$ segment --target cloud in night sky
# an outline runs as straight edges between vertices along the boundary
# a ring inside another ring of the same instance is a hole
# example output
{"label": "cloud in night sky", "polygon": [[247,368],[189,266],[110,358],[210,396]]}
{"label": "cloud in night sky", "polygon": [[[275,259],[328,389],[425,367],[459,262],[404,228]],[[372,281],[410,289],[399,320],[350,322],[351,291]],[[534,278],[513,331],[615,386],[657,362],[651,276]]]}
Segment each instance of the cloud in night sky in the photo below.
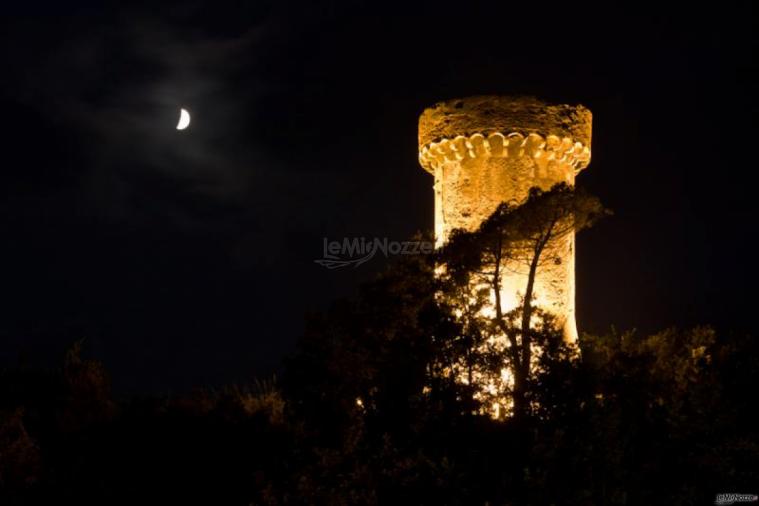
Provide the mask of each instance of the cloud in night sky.
{"label": "cloud in night sky", "polygon": [[[28,65],[29,54],[16,62],[22,70],[12,92],[59,128],[76,130],[88,174],[81,175],[95,203],[114,218],[138,212],[139,192],[159,192],[164,198],[152,200],[167,207],[161,211],[181,219],[199,207],[271,205],[282,191],[290,198],[307,198],[308,192],[298,195],[316,175],[302,174],[297,182],[288,177],[289,168],[257,141],[256,133],[261,127],[254,125],[257,104],[265,101],[272,83],[266,81],[267,53],[280,35],[278,15],[265,8],[235,29],[225,25],[223,31],[216,31],[205,15],[203,3],[178,15],[167,12],[157,16],[146,9],[134,9],[93,22],[89,19],[75,18],[66,26],[56,24],[50,28],[59,31],[57,47],[39,46],[34,57],[34,64]],[[184,133],[173,129],[181,106],[190,109],[194,124]]]}

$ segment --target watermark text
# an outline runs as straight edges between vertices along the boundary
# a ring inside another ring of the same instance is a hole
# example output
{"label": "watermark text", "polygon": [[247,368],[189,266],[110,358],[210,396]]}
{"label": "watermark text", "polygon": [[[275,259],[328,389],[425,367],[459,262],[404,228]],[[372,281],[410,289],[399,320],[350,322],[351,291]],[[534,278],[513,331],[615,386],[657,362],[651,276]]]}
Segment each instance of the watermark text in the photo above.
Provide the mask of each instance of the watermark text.
{"label": "watermark text", "polygon": [[329,240],[326,236],[323,240],[323,247],[322,258],[314,260],[316,263],[329,269],[335,269],[349,267],[357,267],[367,262],[378,254],[385,257],[401,255],[408,255],[431,254],[434,249],[434,243],[427,241],[392,241],[387,238],[346,237],[340,240]]}

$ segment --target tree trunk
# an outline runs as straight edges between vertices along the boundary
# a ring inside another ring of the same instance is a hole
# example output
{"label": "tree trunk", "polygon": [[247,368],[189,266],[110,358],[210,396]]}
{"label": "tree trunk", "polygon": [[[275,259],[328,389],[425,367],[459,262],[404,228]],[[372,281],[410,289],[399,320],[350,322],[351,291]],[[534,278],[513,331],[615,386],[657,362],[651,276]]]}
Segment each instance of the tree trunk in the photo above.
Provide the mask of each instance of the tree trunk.
{"label": "tree trunk", "polygon": [[[523,419],[527,416],[529,408],[526,398],[526,389],[531,370],[531,320],[533,311],[532,304],[536,274],[541,255],[550,238],[555,221],[549,227],[547,232],[537,240],[530,263],[522,310],[521,331],[521,347],[520,374],[515,376],[515,392],[514,401],[515,417]],[[517,386],[517,379],[520,375],[521,385]]]}

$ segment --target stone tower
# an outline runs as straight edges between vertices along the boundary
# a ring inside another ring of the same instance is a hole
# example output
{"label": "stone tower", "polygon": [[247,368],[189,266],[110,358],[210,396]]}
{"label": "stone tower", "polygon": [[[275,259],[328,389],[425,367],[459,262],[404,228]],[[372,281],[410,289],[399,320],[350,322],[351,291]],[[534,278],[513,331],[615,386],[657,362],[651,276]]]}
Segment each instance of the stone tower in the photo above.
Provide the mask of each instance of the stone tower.
{"label": "stone tower", "polygon": [[[478,96],[439,103],[425,110],[419,120],[419,159],[422,167],[434,176],[435,214],[435,234],[438,247],[442,245],[454,229],[474,230],[504,201],[517,204],[525,200],[531,187],[537,186],[545,190],[562,181],[574,186],[575,175],[589,164],[592,114],[586,107],[548,104],[533,98],[492,96]],[[575,341],[577,337],[575,316],[574,236],[563,238],[552,253],[558,259],[539,269],[536,277],[535,304],[556,315],[567,340]],[[501,296],[506,311],[515,307],[527,284],[526,273],[515,271],[504,280]]]}

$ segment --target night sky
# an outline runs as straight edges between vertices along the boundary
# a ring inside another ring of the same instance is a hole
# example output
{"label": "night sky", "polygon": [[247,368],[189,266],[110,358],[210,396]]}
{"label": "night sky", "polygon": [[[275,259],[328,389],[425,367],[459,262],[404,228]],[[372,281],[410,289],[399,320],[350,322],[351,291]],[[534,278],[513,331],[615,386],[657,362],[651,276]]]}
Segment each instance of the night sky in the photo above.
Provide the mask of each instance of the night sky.
{"label": "night sky", "polygon": [[[545,3],[305,2],[153,2],[110,10],[85,4],[64,8],[58,3],[6,7],[0,30],[0,365],[55,363],[74,340],[85,337],[86,352],[104,362],[121,392],[184,391],[194,386],[240,382],[274,373],[302,331],[304,314],[352,292],[386,263],[378,258],[356,269],[329,271],[313,262],[321,256],[323,238],[378,237],[400,240],[433,226],[432,178],[417,165],[417,118],[424,108],[439,100],[478,94],[530,94],[549,101],[585,104],[594,114],[592,162],[577,180],[616,213],[577,239],[578,324],[581,332],[636,328],[641,332],[704,323],[741,332],[755,321],[756,238],[756,17],[750,2],[691,3],[686,9],[657,4],[600,8],[566,3],[562,9]],[[183,133],[174,129],[181,106],[190,109],[193,124]]]}

